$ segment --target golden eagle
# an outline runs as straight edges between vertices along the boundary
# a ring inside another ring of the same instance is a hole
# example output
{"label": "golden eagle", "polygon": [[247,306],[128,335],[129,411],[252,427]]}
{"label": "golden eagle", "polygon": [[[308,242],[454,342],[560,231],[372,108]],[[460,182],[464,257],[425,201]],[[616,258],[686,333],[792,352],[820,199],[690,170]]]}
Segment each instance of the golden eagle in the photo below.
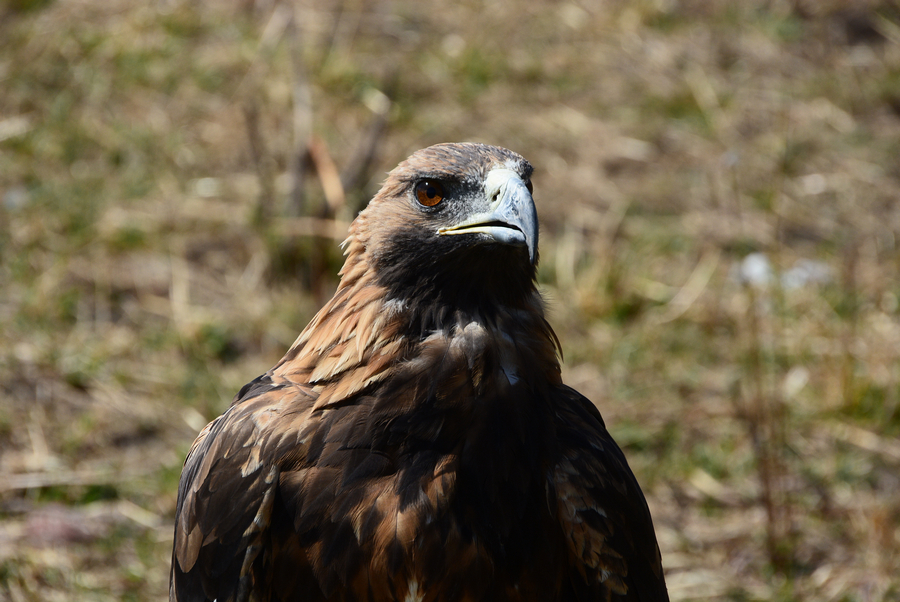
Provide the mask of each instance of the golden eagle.
{"label": "golden eagle", "polygon": [[383,187],[350,227],[338,289],[279,362],[240,390],[229,408],[202,431],[188,453],[179,487],[170,586],[171,601],[520,601],[668,600],[660,555],[648,507],[638,484],[594,404],[561,381],[558,340],[546,320],[535,279],[539,230],[531,186],[532,166],[519,155],[503,148],[470,143],[437,145],[416,152],[390,173]]}

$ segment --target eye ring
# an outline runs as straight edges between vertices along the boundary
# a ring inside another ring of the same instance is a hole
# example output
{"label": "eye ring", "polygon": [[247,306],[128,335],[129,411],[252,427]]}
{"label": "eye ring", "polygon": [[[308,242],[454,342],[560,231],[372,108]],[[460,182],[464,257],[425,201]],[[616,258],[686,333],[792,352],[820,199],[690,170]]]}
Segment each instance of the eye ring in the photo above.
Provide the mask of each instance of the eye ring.
{"label": "eye ring", "polygon": [[435,180],[422,180],[415,185],[415,193],[417,201],[422,205],[426,207],[433,207],[439,204],[444,198],[444,193],[442,184]]}

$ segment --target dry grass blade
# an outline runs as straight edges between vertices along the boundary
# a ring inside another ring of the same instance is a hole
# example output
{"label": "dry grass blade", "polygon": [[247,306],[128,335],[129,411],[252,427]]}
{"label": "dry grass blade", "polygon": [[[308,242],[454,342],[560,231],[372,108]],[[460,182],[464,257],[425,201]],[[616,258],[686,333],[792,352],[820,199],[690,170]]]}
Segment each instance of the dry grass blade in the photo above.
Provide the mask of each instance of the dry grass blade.
{"label": "dry grass blade", "polygon": [[710,283],[713,274],[719,264],[721,253],[718,248],[713,248],[706,251],[701,257],[697,265],[686,282],[671,299],[658,319],[659,324],[673,321],[681,316],[690,309]]}
{"label": "dry grass blade", "polygon": [[[46,472],[15,474],[0,475],[0,492],[8,492],[20,490],[35,489],[54,487],[86,486],[116,483],[134,479],[141,475],[125,474],[112,470],[98,469],[91,470],[80,470],[60,472]],[[144,476],[151,474],[155,467],[148,467]]]}
{"label": "dry grass blade", "polygon": [[308,236],[331,239],[338,241],[343,241],[347,236],[347,230],[349,227],[349,223],[338,220],[324,219],[311,217],[301,217],[297,218],[285,218],[278,221],[278,230],[281,235],[290,237],[303,236]]}
{"label": "dry grass blade", "polygon": [[319,138],[314,136],[310,141],[308,149],[324,192],[328,210],[328,216],[336,216],[346,204],[346,196],[338,170],[324,142]]}

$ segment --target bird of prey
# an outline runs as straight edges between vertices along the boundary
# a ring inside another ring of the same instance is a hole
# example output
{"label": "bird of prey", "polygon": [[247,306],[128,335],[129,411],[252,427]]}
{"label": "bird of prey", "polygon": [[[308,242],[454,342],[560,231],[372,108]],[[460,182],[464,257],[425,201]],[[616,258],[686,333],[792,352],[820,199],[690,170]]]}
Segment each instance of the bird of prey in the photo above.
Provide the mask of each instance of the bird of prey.
{"label": "bird of prey", "polygon": [[350,226],[338,288],[277,365],[242,388],[228,409],[201,432],[188,453],[179,486],[170,585],[171,601],[357,601],[386,602],[668,600],[659,551],[647,503],[635,478],[593,403],[561,381],[559,341],[546,320],[536,282],[538,224],[531,183],[532,167],[522,156],[503,148],[468,143],[436,145],[414,153],[389,174],[382,188]]}

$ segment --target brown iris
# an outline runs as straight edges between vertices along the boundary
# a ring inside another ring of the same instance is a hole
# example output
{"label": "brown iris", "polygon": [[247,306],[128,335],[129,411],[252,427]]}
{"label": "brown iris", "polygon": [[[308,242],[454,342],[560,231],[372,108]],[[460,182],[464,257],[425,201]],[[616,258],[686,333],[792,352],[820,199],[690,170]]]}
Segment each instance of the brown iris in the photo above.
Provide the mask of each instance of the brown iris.
{"label": "brown iris", "polygon": [[428,207],[433,207],[440,203],[444,197],[443,187],[439,182],[432,180],[424,180],[417,183],[415,189],[416,198],[421,205]]}

